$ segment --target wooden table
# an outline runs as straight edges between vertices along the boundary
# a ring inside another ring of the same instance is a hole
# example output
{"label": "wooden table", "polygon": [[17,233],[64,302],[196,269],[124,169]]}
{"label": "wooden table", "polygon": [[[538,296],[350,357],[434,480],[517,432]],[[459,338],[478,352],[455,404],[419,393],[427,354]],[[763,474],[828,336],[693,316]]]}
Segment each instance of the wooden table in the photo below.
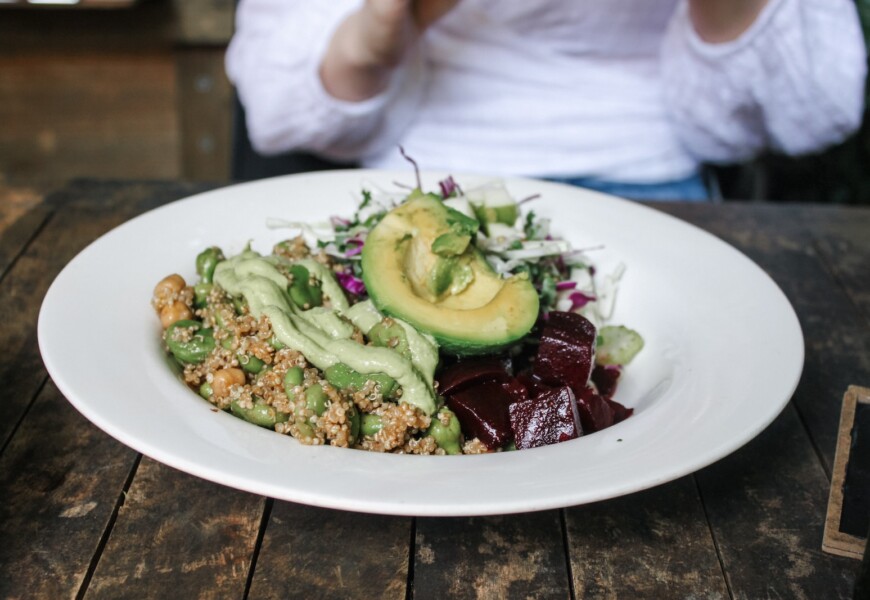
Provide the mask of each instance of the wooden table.
{"label": "wooden table", "polygon": [[404,518],[346,513],[277,501],[216,485],[168,468],[125,447],[90,424],[71,407],[48,378],[39,355],[35,329],[40,302],[54,276],[83,247],[109,229],[146,210],[208,188],[184,183],[73,181],[2,232],[0,240],[0,348],[0,596],[12,598],[460,598],[464,597],[691,598],[850,598],[859,561],[827,555],[820,550],[842,396],[849,384],[870,385],[870,208],[725,203],[721,205],[656,204],[657,208],[703,227],[743,250],[776,280],[796,308],[806,339],[806,366],[793,400],[769,428],[739,451],[697,473],[653,489],[614,500],[546,512],[487,518]]}

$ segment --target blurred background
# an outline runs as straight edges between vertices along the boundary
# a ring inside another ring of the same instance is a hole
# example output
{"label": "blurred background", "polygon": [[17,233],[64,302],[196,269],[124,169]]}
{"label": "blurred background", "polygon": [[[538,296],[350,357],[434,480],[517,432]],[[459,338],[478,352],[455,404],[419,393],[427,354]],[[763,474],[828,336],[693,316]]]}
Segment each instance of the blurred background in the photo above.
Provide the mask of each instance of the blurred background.
{"label": "blurred background", "polygon": [[[82,177],[152,179],[179,178],[223,183],[239,178],[238,167],[233,171],[235,105],[232,89],[223,71],[223,55],[233,29],[234,0],[0,0],[0,198],[10,219],[46,192],[72,178]],[[866,122],[859,132],[844,143],[821,154],[797,158],[767,155],[747,165],[719,166],[714,169],[726,199],[870,205],[870,124]],[[870,0],[856,0],[867,36],[870,31]]]}

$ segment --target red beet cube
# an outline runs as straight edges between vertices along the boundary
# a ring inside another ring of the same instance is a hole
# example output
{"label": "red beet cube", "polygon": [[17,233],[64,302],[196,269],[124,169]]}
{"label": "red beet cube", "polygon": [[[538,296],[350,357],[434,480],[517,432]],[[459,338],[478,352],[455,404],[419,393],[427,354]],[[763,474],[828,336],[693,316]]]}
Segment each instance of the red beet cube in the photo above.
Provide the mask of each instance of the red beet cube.
{"label": "red beet cube", "polygon": [[613,423],[616,424],[626,419],[633,414],[633,409],[626,407],[620,403],[609,398],[605,398],[613,413]]}
{"label": "red beet cube", "polygon": [[549,390],[535,397],[511,404],[509,408],[510,422],[517,449],[524,449],[557,443],[578,437],[583,433],[574,394],[568,386]]}
{"label": "red beet cube", "polygon": [[576,398],[581,423],[585,432],[590,433],[602,430],[610,426],[615,422],[613,409],[610,404],[590,387],[586,387],[582,391]]}
{"label": "red beet cube", "polygon": [[594,382],[599,394],[604,398],[611,399],[615,393],[621,372],[620,366],[610,366],[596,365],[593,369],[591,376],[592,381]]}
{"label": "red beet cube", "polygon": [[446,398],[446,404],[455,414],[460,424],[463,434],[468,438],[478,438],[488,449],[492,450],[502,447],[512,439],[512,435],[508,408],[513,400],[511,393],[498,381],[486,381],[453,393]]}
{"label": "red beet cube", "polygon": [[446,395],[469,387],[477,382],[488,381],[494,381],[503,382],[511,379],[502,361],[494,357],[480,357],[478,358],[465,359],[448,366],[441,371],[437,377],[439,394]]}
{"label": "red beet cube", "polygon": [[579,314],[559,311],[551,311],[541,333],[538,351],[533,370],[534,374],[543,381],[555,385],[569,385],[576,394],[580,393],[588,384],[594,361],[594,354],[596,339],[596,330],[593,324]]}

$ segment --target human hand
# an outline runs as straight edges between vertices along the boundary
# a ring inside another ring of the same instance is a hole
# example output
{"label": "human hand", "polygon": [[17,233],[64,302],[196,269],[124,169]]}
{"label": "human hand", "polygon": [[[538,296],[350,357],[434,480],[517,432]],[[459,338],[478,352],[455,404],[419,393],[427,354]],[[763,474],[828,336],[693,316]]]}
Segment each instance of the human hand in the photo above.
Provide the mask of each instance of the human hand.
{"label": "human hand", "polygon": [[371,97],[383,89],[393,68],[397,66],[423,31],[454,8],[460,0],[366,0],[360,9],[351,15],[340,25],[332,39],[321,64],[320,74],[325,87],[333,95],[341,99],[357,101]]}

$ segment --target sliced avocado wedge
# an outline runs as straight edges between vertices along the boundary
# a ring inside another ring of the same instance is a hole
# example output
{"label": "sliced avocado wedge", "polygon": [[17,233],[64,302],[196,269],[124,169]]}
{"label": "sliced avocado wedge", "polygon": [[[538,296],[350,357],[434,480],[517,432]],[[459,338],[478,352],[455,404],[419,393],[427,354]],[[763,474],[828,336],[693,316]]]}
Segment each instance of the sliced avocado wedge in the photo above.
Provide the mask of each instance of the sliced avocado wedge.
{"label": "sliced avocado wedge", "polygon": [[496,351],[517,341],[529,332],[538,317],[539,298],[532,284],[523,275],[504,278],[494,272],[474,244],[469,244],[460,254],[444,256],[433,251],[433,243],[443,235],[455,231],[455,214],[437,197],[417,192],[385,216],[369,234],[362,252],[363,278],[372,301],[384,314],[404,320],[422,332],[431,334],[446,352],[458,355],[482,354]]}

